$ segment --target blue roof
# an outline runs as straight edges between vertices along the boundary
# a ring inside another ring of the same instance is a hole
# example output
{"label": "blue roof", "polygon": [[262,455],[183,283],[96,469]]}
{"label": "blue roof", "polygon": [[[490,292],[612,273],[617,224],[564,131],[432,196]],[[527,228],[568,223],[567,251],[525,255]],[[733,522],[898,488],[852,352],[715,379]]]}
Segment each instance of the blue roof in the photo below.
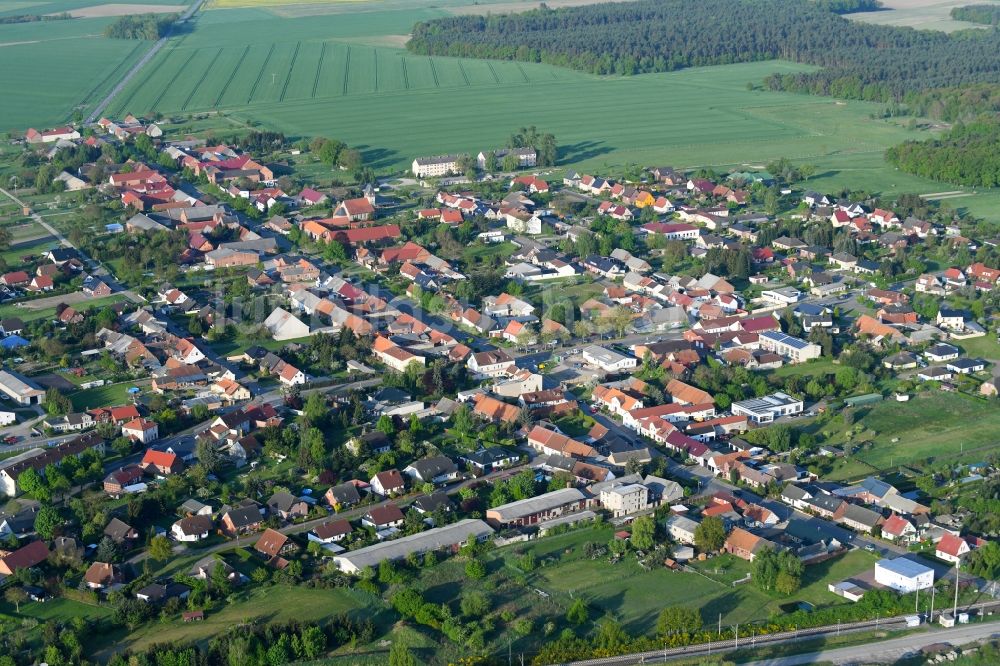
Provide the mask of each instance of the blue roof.
{"label": "blue roof", "polygon": [[17,335],[11,335],[0,340],[0,347],[7,349],[13,349],[29,345],[31,343],[26,339]]}

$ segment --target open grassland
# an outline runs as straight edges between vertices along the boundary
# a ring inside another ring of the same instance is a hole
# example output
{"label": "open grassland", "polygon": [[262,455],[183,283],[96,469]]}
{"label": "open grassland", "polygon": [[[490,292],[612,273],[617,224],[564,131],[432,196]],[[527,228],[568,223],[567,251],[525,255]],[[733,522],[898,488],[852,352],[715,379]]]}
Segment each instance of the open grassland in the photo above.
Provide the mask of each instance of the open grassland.
{"label": "open grassland", "polygon": [[361,608],[362,603],[351,591],[340,589],[325,590],[295,586],[276,585],[237,593],[235,602],[226,604],[217,611],[207,611],[204,621],[187,623],[182,622],[179,616],[167,622],[148,625],[133,632],[116,644],[116,650],[126,649],[141,650],[155,643],[205,643],[212,637],[239,623],[253,621],[260,623],[297,621],[302,622],[323,622],[331,616]]}
{"label": "open grassland", "polygon": [[[853,456],[840,460],[828,477],[832,480],[842,480],[930,460],[947,460],[954,463],[980,460],[998,449],[997,433],[1000,429],[1000,413],[995,402],[956,393],[935,392],[919,395],[906,402],[885,401],[870,407],[858,408],[858,423],[864,430],[852,438],[856,444],[865,443]],[[843,426],[828,424],[821,429],[829,433],[831,442],[837,444],[844,441]]]}
{"label": "open grassland", "polygon": [[[605,557],[593,561],[583,555],[583,545],[589,541],[605,543],[613,536],[610,529],[585,529],[536,542],[529,547],[544,564],[531,575],[529,583],[551,595],[552,599],[569,604],[572,598],[582,597],[594,611],[594,618],[608,614],[622,622],[631,632],[647,632],[653,630],[659,612],[664,606],[678,605],[698,609],[707,626],[712,625],[721,613],[723,624],[766,620],[779,611],[779,605],[803,600],[818,608],[844,603],[843,599],[826,590],[826,584],[857,574],[873,565],[876,556],[862,551],[852,552],[830,561],[807,567],[801,590],[789,599],[770,595],[748,584],[733,586],[732,582],[744,577],[750,570],[749,563],[730,556],[721,556],[697,565],[699,573],[673,572],[664,568],[643,570],[631,557],[617,564],[610,564]],[[513,559],[512,548],[499,550],[500,556]]]}

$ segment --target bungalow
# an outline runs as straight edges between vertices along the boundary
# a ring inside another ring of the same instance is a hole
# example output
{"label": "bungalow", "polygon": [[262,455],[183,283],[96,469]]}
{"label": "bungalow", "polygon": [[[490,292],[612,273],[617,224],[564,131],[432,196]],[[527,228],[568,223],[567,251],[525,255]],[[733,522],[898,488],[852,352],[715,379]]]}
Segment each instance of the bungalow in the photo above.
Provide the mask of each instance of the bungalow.
{"label": "bungalow", "polygon": [[957,535],[946,531],[937,543],[935,549],[935,556],[942,560],[955,564],[959,564],[964,556],[970,552],[971,548],[968,541]]}
{"label": "bungalow", "polygon": [[370,509],[362,518],[361,521],[362,525],[373,528],[377,531],[401,527],[404,521],[404,516],[398,505],[388,502]]}
{"label": "bungalow", "polygon": [[254,550],[280,568],[284,566],[279,559],[281,554],[295,548],[294,542],[290,542],[288,536],[268,527],[261,535],[254,546]]}
{"label": "bungalow", "polygon": [[568,437],[561,433],[537,425],[532,428],[527,438],[527,444],[537,451],[545,455],[558,455],[575,458],[588,458],[597,456],[597,451],[590,446]]}
{"label": "bungalow", "polygon": [[323,523],[314,528],[308,535],[309,540],[324,544],[328,544],[341,541],[351,533],[353,529],[349,521],[345,519],[335,519]]}
{"label": "bungalow", "polygon": [[49,555],[49,549],[44,541],[38,540],[27,544],[11,552],[3,551],[0,555],[0,576],[6,577],[12,575],[17,571],[23,569],[30,569],[45,561]]}
{"label": "bungalow", "polygon": [[435,485],[439,485],[454,480],[458,477],[458,468],[452,460],[445,456],[436,456],[413,462],[403,470],[403,474],[422,483],[431,483]]}

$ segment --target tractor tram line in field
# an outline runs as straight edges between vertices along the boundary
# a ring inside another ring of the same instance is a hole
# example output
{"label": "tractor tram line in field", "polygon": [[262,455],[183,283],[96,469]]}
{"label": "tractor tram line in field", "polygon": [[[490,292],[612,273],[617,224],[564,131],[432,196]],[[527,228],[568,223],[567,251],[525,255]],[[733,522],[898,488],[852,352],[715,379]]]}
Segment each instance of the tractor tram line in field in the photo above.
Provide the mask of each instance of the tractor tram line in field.
{"label": "tractor tram line in field", "polygon": [[321,78],[323,65],[326,56],[327,42],[322,43],[320,54],[318,58],[314,80],[310,98],[315,100]]}
{"label": "tractor tram line in field", "polygon": [[289,66],[288,72],[285,78],[281,93],[278,101],[284,101],[295,65],[302,43],[297,41]]}
{"label": "tractor tram line in field", "polygon": [[253,85],[247,98],[246,104],[250,105],[269,62],[275,50],[275,44],[272,43],[269,50],[259,71]]}
{"label": "tractor tram line in field", "polygon": [[194,97],[201,87],[207,76],[214,68],[215,64],[223,52],[223,48],[221,46],[208,65],[185,100],[181,108],[182,110],[186,110]]}
{"label": "tractor tram line in field", "polygon": [[223,86],[213,105],[213,108],[218,108],[225,94],[229,88],[246,58],[251,48],[248,44],[244,50],[226,82]]}

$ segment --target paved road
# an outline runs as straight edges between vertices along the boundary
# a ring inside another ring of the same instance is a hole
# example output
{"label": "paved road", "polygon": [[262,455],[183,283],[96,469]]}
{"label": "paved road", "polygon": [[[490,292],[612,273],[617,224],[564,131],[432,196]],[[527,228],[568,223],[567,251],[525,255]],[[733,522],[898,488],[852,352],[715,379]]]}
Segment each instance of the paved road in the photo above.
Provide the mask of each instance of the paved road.
{"label": "paved road", "polygon": [[1000,636],[1000,628],[994,623],[976,623],[948,629],[940,630],[857,646],[825,650],[812,653],[750,662],[748,666],[796,666],[821,662],[830,662],[837,664],[870,663],[874,661],[894,662],[904,656],[932,643],[945,642],[958,646]]}
{"label": "paved road", "polygon": [[[112,101],[124,88],[135,75],[165,46],[173,31],[172,26],[167,34],[156,42],[149,51],[145,53],[114,87],[104,99],[99,102],[90,115],[86,118],[85,123],[89,124],[95,122]],[[178,23],[185,21],[193,15],[203,4],[204,0],[197,0],[178,18]]]}

